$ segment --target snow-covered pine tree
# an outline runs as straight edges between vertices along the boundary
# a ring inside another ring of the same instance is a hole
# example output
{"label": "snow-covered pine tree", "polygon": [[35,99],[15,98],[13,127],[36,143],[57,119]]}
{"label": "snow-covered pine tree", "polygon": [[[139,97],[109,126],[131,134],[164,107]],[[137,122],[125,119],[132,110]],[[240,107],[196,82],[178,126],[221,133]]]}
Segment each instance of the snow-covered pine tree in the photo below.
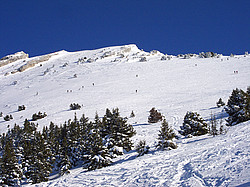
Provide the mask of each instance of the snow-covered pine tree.
{"label": "snow-covered pine tree", "polygon": [[31,123],[27,120],[25,120],[24,127],[24,131],[23,136],[21,142],[23,150],[22,155],[22,164],[23,172],[28,182],[35,184],[36,183],[43,182],[48,180],[48,177],[51,171],[51,165],[49,160],[50,156],[50,150],[46,145],[46,144],[43,139],[41,133],[36,131],[36,125],[33,123]]}
{"label": "snow-covered pine tree", "polygon": [[79,149],[78,148],[79,144],[80,132],[80,125],[76,115],[76,112],[73,121],[68,121],[68,127],[67,138],[69,150],[68,151],[68,155],[73,166],[76,166],[79,160],[80,160],[81,154]]}
{"label": "snow-covered pine tree", "polygon": [[133,145],[132,141],[129,139],[136,134],[136,133],[132,125],[128,124],[126,118],[122,118],[119,113],[119,109],[117,108],[112,110],[112,114],[109,109],[106,110],[106,114],[103,119],[102,124],[103,130],[102,128],[101,134],[104,139],[104,142],[110,151],[112,157],[116,157],[116,155],[124,154],[123,153],[122,149],[124,149],[127,151],[129,151],[132,149]]}
{"label": "snow-covered pine tree", "polygon": [[100,131],[99,130],[96,125],[91,125],[91,121],[89,127],[92,127],[89,132],[86,143],[86,154],[87,152],[83,166],[83,168],[90,170],[101,169],[99,168],[105,167],[111,164],[111,160],[107,147],[106,148],[103,144],[103,140],[101,137]]}
{"label": "snow-covered pine tree", "polygon": [[171,149],[175,149],[177,148],[177,144],[174,142],[173,141],[174,136],[175,138],[175,133],[174,133],[172,128],[170,127],[169,126],[167,121],[165,120],[167,119],[163,119],[163,123],[162,121],[161,126],[160,134],[158,134],[158,141],[159,139],[157,146],[158,148],[163,150],[166,149],[170,150]]}
{"label": "snow-covered pine tree", "polygon": [[51,153],[52,154],[51,157],[50,161],[52,166],[55,171],[57,171],[59,170],[57,166],[59,161],[60,138],[61,131],[59,127],[52,122],[51,121],[49,126],[48,133],[48,144],[50,145]]}
{"label": "snow-covered pine tree", "polygon": [[149,112],[150,112],[150,114],[148,118],[148,123],[156,123],[160,121],[162,121],[163,117],[161,113],[156,110],[154,106]]}
{"label": "snow-covered pine tree", "polygon": [[228,126],[232,126],[242,122],[250,120],[250,96],[248,92],[249,91],[245,92],[243,90],[236,88],[237,89],[233,90],[231,95],[229,98],[226,106],[225,109],[229,116],[227,120],[227,124]]}
{"label": "snow-covered pine tree", "polygon": [[138,154],[137,157],[142,156],[145,154],[147,154],[149,151],[150,147],[146,145],[146,141],[144,140],[140,140],[138,144],[136,146],[136,150]]}
{"label": "snow-covered pine tree", "polygon": [[182,129],[178,132],[182,135],[185,136],[191,136],[189,135],[198,136],[203,135],[208,133],[208,127],[203,118],[198,113],[194,112],[190,112],[188,111],[185,116],[184,119],[183,126],[179,127]]}
{"label": "snow-covered pine tree", "polygon": [[89,121],[88,117],[84,117],[86,116],[83,114],[79,121],[80,134],[79,139],[79,144],[78,148],[80,153],[80,159],[81,161],[85,160],[85,155],[87,154],[86,151],[86,145],[88,138],[89,133],[91,129],[90,124],[88,121]]}
{"label": "snow-covered pine tree", "polygon": [[62,175],[70,173],[69,169],[72,167],[68,154],[68,145],[66,137],[63,137],[63,139],[61,143],[59,157],[60,157],[58,165],[59,171],[59,175],[62,176]]}
{"label": "snow-covered pine tree", "polygon": [[6,142],[6,144],[3,151],[2,157],[0,157],[0,185],[15,186],[20,186],[21,184],[22,175],[22,171],[21,167],[18,162],[15,151],[14,152],[13,141],[12,139],[8,139]]}

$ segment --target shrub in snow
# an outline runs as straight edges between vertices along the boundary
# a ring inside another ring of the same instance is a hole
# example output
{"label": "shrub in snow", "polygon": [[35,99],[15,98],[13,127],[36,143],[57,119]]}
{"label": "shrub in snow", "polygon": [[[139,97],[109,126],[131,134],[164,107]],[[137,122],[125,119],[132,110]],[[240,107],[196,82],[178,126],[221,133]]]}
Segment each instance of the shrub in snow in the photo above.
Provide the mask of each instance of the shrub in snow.
{"label": "shrub in snow", "polygon": [[27,108],[23,105],[19,106],[18,107],[18,111],[21,111],[26,109]]}
{"label": "shrub in snow", "polygon": [[150,50],[150,54],[154,55],[158,53],[160,53],[160,52],[156,50],[152,50],[151,52]]}
{"label": "shrub in snow", "polygon": [[70,104],[70,110],[76,110],[81,109],[81,105],[80,105],[77,103],[74,103]]}
{"label": "shrub in snow", "polygon": [[188,135],[195,136],[203,135],[208,133],[208,127],[204,120],[198,113],[194,112],[187,112],[184,118],[183,126],[179,127],[182,129],[179,132],[181,135],[188,136]]}
{"label": "shrub in snow", "polygon": [[47,115],[45,112],[43,114],[39,111],[37,115],[36,113],[32,115],[32,121],[35,121],[39,119],[45,118]]}
{"label": "shrub in snow", "polygon": [[77,62],[80,63],[86,62],[85,61],[85,59],[83,58],[79,58]]}
{"label": "shrub in snow", "polygon": [[3,113],[1,111],[0,113],[0,117],[3,117]]}
{"label": "shrub in snow", "polygon": [[147,61],[146,57],[141,57],[139,61],[142,62],[143,62]]}
{"label": "shrub in snow", "polygon": [[221,97],[216,104],[218,106],[216,107],[221,107],[225,105],[226,104],[222,101]]}
{"label": "shrub in snow", "polygon": [[185,54],[184,57],[184,59],[190,59],[191,58],[190,54]]}
{"label": "shrub in snow", "polygon": [[209,131],[211,135],[215,136],[219,134],[219,131],[217,129],[217,124],[218,126],[217,121],[216,119],[214,114],[213,116],[211,113],[210,125],[209,130]]}
{"label": "shrub in snow", "polygon": [[90,58],[86,61],[89,63],[91,63],[95,61],[94,59]]}
{"label": "shrub in snow", "polygon": [[68,63],[64,63],[62,67],[64,67],[68,66]]}
{"label": "shrub in snow", "polygon": [[160,121],[162,121],[163,116],[161,116],[163,115],[159,112],[153,107],[149,112],[150,112],[150,114],[148,118],[148,123],[156,123]]}
{"label": "shrub in snow", "polygon": [[130,115],[130,118],[136,117],[135,116],[133,109]]}
{"label": "shrub in snow", "polygon": [[226,106],[225,109],[229,116],[227,120],[227,124],[228,126],[232,126],[242,122],[250,120],[250,89],[248,86],[247,92],[245,92],[242,90],[237,88],[234,90],[233,90],[231,95],[229,98]]}
{"label": "shrub in snow", "polygon": [[177,144],[172,141],[175,136],[175,132],[174,134],[173,129],[170,128],[167,121],[165,120],[167,119],[164,119],[161,125],[160,135],[159,133],[158,137],[158,141],[159,139],[157,147],[160,149],[164,150],[165,149],[175,149],[177,148]]}
{"label": "shrub in snow", "polygon": [[199,52],[199,57],[202,58],[207,58],[216,57],[217,55],[217,53],[209,52],[203,53],[205,52],[201,52],[200,54]]}
{"label": "shrub in snow", "polygon": [[4,118],[5,121],[11,121],[9,120],[13,119],[12,115],[6,115]]}
{"label": "shrub in snow", "polygon": [[144,140],[140,140],[138,144],[136,146],[136,150],[138,154],[137,156],[140,157],[138,156],[143,156],[143,155],[148,153],[150,148],[150,147],[146,145],[146,141]]}
{"label": "shrub in snow", "polygon": [[167,57],[166,56],[162,56],[161,59],[162,60],[167,60]]}

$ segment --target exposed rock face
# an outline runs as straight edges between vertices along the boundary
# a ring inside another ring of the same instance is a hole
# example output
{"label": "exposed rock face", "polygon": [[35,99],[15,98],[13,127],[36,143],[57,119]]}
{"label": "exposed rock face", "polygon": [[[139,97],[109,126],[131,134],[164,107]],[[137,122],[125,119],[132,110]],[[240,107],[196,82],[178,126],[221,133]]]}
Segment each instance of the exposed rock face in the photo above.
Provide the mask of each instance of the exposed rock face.
{"label": "exposed rock face", "polygon": [[47,54],[49,55],[44,55],[33,59],[29,61],[25,64],[16,70],[19,70],[17,71],[22,72],[31,67],[32,67],[41,62],[47,61],[49,60],[51,56],[56,55],[54,54]]}
{"label": "exposed rock face", "polygon": [[0,67],[1,67],[3,66],[11,63],[21,59],[25,59],[29,57],[30,56],[22,51],[20,52],[18,52],[14,54],[8,55],[0,59]]}

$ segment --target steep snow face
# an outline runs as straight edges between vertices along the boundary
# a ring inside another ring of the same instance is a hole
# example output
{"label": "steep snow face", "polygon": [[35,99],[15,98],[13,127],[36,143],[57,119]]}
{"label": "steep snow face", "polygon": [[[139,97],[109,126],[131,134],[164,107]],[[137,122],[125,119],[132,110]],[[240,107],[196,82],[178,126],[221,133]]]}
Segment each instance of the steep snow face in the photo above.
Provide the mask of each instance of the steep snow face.
{"label": "steep snow face", "polygon": [[[184,115],[188,111],[198,112],[204,119],[209,119],[212,112],[218,118],[224,119],[227,115],[221,108],[216,108],[216,103],[220,97],[225,103],[234,88],[239,88],[245,90],[249,86],[250,60],[250,55],[240,55],[232,57],[224,56],[220,58],[203,58],[193,57],[189,59],[184,59],[171,56],[164,58],[162,53],[154,51],[150,53],[138,49],[136,45],[126,45],[85,51],[73,52],[60,51],[47,60],[37,64],[27,70],[13,74],[11,72],[37,57],[29,58],[25,62],[19,60],[0,68],[0,112],[3,112],[3,116],[12,114],[14,120],[6,121],[0,116],[0,133],[5,132],[16,123],[22,126],[25,118],[31,119],[33,113],[47,112],[47,117],[37,121],[40,130],[51,121],[59,125],[73,117],[76,112],[79,118],[83,113],[93,119],[97,111],[100,117],[105,113],[105,109],[118,107],[123,117],[130,116],[132,109],[135,114],[135,118],[129,118],[128,122],[132,124],[138,133],[133,139],[135,144],[144,139],[149,146],[154,147],[160,128],[160,123],[148,124],[147,119],[149,115],[149,111],[153,106],[164,115],[176,133],[182,124]],[[245,123],[238,126],[232,127],[226,135],[214,138],[206,136],[190,139],[181,139],[177,142],[179,147],[175,150],[169,151],[152,151],[147,155],[136,159],[136,152],[130,152],[121,157],[110,167],[86,173],[82,173],[81,169],[72,170],[72,174],[41,185],[74,186],[78,184],[94,186],[99,185],[131,186],[136,185],[147,186],[190,186],[223,186],[241,184],[249,182],[249,142],[248,131],[249,123]],[[81,110],[73,111],[69,110],[70,103],[78,103],[82,105]],[[17,111],[19,105],[25,105],[27,110]]]}

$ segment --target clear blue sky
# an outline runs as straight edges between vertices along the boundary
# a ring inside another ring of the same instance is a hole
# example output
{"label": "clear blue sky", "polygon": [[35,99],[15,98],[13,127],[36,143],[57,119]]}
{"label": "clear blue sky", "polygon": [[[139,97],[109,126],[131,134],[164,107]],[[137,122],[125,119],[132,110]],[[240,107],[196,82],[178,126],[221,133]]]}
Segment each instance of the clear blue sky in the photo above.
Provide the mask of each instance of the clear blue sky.
{"label": "clear blue sky", "polygon": [[64,49],[68,51],[73,51],[99,48],[109,46],[129,44],[135,44],[141,49],[148,51],[155,49],[167,54],[194,53],[210,51],[226,54],[242,54],[246,51],[250,51],[250,0],[143,0],[56,0],[0,0],[0,57],[22,50],[33,56],[49,53]]}

